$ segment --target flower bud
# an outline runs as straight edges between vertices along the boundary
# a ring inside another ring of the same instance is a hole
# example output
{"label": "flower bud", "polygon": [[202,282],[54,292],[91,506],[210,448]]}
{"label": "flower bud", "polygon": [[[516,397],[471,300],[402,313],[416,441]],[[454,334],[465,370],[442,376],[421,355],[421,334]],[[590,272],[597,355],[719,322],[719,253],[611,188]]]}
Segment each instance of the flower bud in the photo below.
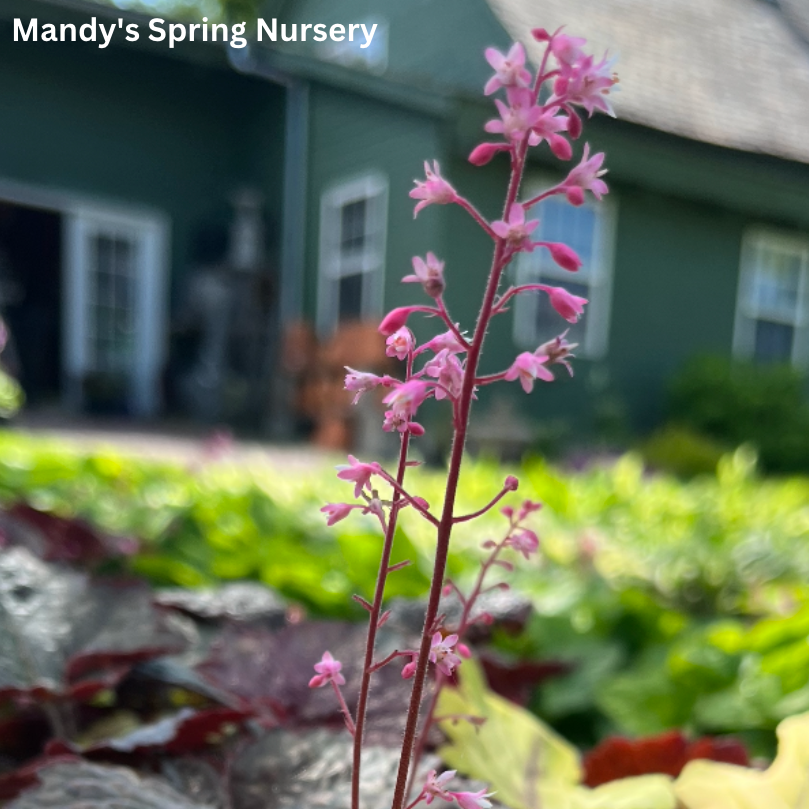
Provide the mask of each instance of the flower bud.
{"label": "flower bud", "polygon": [[551,134],[548,139],[549,145],[555,156],[562,160],[570,160],[573,154],[571,144],[563,137],[556,134]]}
{"label": "flower bud", "polygon": [[506,479],[504,483],[504,489],[511,491],[516,491],[519,486],[519,480],[514,476],[509,475]]}
{"label": "flower bud", "polygon": [[403,667],[401,675],[403,679],[408,679],[412,678],[415,674],[417,666],[416,660],[412,660],[411,662],[407,664]]}
{"label": "flower bud", "polygon": [[567,129],[569,136],[575,140],[579,138],[582,134],[583,126],[581,119],[572,109],[568,109],[568,122]]}
{"label": "flower bud", "polygon": [[536,28],[531,31],[533,38],[540,42],[545,42],[550,41],[551,35],[543,28]]}
{"label": "flower bud", "polygon": [[510,150],[509,144],[486,143],[482,143],[473,150],[469,157],[469,162],[476,166],[482,166],[488,164],[498,152]]}
{"label": "flower bud", "polygon": [[564,269],[571,272],[575,272],[581,267],[582,262],[577,253],[567,245],[563,243],[550,242],[545,244],[555,262]]}
{"label": "flower bud", "polygon": [[385,336],[391,336],[406,324],[407,320],[412,313],[421,307],[410,306],[408,307],[400,307],[392,310],[384,317],[377,330]]}

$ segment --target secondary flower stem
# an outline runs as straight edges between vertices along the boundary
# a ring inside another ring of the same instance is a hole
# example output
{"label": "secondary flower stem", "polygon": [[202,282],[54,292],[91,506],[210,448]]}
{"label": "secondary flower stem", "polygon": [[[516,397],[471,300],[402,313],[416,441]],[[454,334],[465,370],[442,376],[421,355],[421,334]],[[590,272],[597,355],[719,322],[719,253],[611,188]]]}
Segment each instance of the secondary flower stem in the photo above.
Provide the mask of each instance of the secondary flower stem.
{"label": "secondary flower stem", "polygon": [[331,684],[339,702],[347,728],[354,737],[356,733],[356,727],[341,691],[335,680],[331,680]]}
{"label": "secondary flower stem", "polygon": [[[431,630],[437,617],[448,556],[449,544],[454,521],[454,509],[467,432],[476,376],[482,348],[493,310],[498,287],[509,256],[505,240],[497,238],[490,275],[467,359],[462,388],[457,407],[457,422],[448,472],[443,512],[438,529],[435,562],[428,603],[406,724],[392,805],[392,809],[404,809],[408,780],[419,718],[419,713],[426,677],[431,640]],[[504,220],[516,200],[522,177],[528,143],[526,139],[519,150],[513,165],[503,213]]]}
{"label": "secondary flower stem", "polygon": [[[388,573],[399,509],[395,507],[401,496],[397,489],[393,495],[393,507],[391,508],[381,556],[374,597],[370,612],[364,663],[357,706],[353,753],[352,784],[352,809],[360,809],[360,784],[361,754],[372,671],[376,636],[381,613],[385,586]],[[399,486],[403,484],[407,467],[407,461],[409,445],[409,433],[402,434],[396,481]],[[408,379],[412,368],[412,353],[408,360]]]}

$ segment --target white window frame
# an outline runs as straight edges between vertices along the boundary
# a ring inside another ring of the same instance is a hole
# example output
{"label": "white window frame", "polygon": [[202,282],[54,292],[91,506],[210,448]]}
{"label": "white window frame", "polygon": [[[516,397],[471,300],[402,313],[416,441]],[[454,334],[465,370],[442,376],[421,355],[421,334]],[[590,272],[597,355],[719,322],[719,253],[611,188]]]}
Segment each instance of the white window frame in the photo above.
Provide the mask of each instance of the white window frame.
{"label": "white window frame", "polygon": [[[760,320],[783,323],[794,328],[792,352],[790,359],[793,366],[803,370],[809,368],[809,238],[763,226],[755,226],[747,230],[743,236],[733,344],[734,356],[744,359],[753,359],[755,355],[755,324]],[[800,257],[801,265],[797,296],[797,307],[793,317],[787,318],[776,313],[763,311],[752,298],[757,266],[757,252],[762,247],[791,253]]]}
{"label": "white window frame", "polygon": [[[320,335],[326,337],[333,333],[338,324],[339,279],[360,273],[365,276],[362,293],[361,314],[362,319],[371,319],[381,314],[383,308],[388,209],[388,179],[380,173],[374,172],[332,185],[322,193],[320,208],[319,268],[317,317],[317,328]],[[367,202],[366,221],[370,235],[361,255],[348,266],[344,265],[340,248],[342,220],[342,207],[363,200]]]}
{"label": "white window frame", "polygon": [[[588,288],[588,302],[583,315],[584,337],[576,352],[577,357],[592,360],[604,358],[608,351],[612,293],[617,206],[613,196],[600,202],[587,200],[582,207],[595,211],[595,231],[593,237],[593,261],[585,276],[581,269],[576,273],[571,273],[555,264],[546,248],[539,247],[532,253],[521,253],[515,263],[516,284],[545,283],[553,285],[563,282],[586,284]],[[527,350],[538,348],[541,338],[536,327],[539,293],[524,293],[516,299],[514,307],[513,336],[516,345]],[[555,184],[555,180],[534,180],[526,185],[526,195],[529,199]],[[543,240],[541,206],[539,211],[535,208],[527,212],[526,218],[540,218],[540,225],[531,236],[536,240]],[[558,333],[564,331],[566,321],[560,320]],[[556,198],[562,204],[567,204],[561,196]],[[541,269],[537,272],[537,264],[541,264]]]}

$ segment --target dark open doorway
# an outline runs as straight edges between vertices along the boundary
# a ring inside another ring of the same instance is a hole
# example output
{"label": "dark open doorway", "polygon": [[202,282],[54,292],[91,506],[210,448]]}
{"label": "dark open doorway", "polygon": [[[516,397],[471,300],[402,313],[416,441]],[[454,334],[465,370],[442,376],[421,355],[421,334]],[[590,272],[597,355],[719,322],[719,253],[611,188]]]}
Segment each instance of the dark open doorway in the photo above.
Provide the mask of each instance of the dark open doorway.
{"label": "dark open doorway", "polygon": [[61,215],[52,212],[0,202],[0,310],[7,323],[11,337],[4,361],[23,386],[28,404],[44,405],[59,400],[61,383]]}

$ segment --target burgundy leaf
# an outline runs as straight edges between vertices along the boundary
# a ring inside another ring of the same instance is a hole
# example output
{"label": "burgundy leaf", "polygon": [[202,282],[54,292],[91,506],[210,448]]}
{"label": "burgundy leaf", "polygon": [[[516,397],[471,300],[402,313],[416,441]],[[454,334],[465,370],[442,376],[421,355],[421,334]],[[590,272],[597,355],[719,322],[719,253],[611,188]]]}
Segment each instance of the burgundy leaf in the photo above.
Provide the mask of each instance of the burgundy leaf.
{"label": "burgundy leaf", "polygon": [[521,661],[514,663],[507,663],[491,655],[484,654],[480,659],[490,687],[495,692],[517,704],[524,706],[528,704],[533,690],[536,686],[551,678],[566,675],[571,671],[571,664],[559,661]]}
{"label": "burgundy leaf", "polygon": [[79,761],[78,757],[72,754],[54,756],[48,755],[30,761],[24,766],[14,771],[0,775],[0,801],[12,799],[27,789],[39,784],[38,774],[41,769],[52,764]]}
{"label": "burgundy leaf", "polygon": [[107,536],[99,532],[79,518],[68,519],[40,511],[24,503],[18,503],[0,515],[0,533],[5,540],[0,545],[17,545],[25,547],[39,557],[47,561],[62,561],[86,567],[94,566],[108,559],[131,555],[137,550],[137,545],[133,540]]}
{"label": "burgundy leaf", "polygon": [[707,759],[749,767],[749,758],[743,745],[735,739],[704,737],[692,743],[679,731],[674,730],[657,735],[632,740],[619,737],[610,737],[599,744],[584,759],[585,776],[584,783],[593,788],[612,781],[627,777],[657,773],[666,774],[676,778],[686,764],[693,759]]}
{"label": "burgundy leaf", "polygon": [[[314,673],[313,665],[319,661],[326,650],[342,663],[346,684],[341,688],[352,713],[356,706],[366,633],[366,625],[331,622],[308,622],[303,624],[289,625],[278,631],[236,626],[228,627],[212,648],[210,656],[196,670],[216,687],[232,695],[257,713],[268,726],[277,723],[305,726],[325,724],[338,729],[343,723],[332,688],[309,688],[308,683]],[[375,673],[369,702],[368,721],[369,743],[400,745],[403,720],[409,700],[410,683],[401,678],[402,663],[395,661]],[[395,649],[412,648],[416,642],[384,629],[379,634],[377,659],[382,659]]]}
{"label": "burgundy leaf", "polygon": [[154,607],[147,586],[128,581],[92,579],[85,574],[41,561],[24,548],[11,548],[0,553],[0,697],[32,697],[36,699],[63,696],[85,699],[102,689],[114,686],[135,663],[184,648],[186,640],[180,630],[178,618],[170,618]]}
{"label": "burgundy leaf", "polygon": [[92,760],[109,760],[119,763],[126,763],[130,757],[155,752],[177,755],[199,752],[219,743],[250,716],[248,712],[222,708],[199,711],[187,708],[174,715],[140,727],[124,735],[82,748],[72,746],[60,741],[52,742],[46,751],[52,754],[73,752]]}
{"label": "burgundy leaf", "polygon": [[192,802],[162,780],[154,777],[142,777],[125,768],[102,766],[81,761],[61,761],[40,767],[37,773],[39,782],[37,786],[28,789],[8,805],[7,809],[109,809],[120,806],[129,809],[213,809],[208,805]]}

